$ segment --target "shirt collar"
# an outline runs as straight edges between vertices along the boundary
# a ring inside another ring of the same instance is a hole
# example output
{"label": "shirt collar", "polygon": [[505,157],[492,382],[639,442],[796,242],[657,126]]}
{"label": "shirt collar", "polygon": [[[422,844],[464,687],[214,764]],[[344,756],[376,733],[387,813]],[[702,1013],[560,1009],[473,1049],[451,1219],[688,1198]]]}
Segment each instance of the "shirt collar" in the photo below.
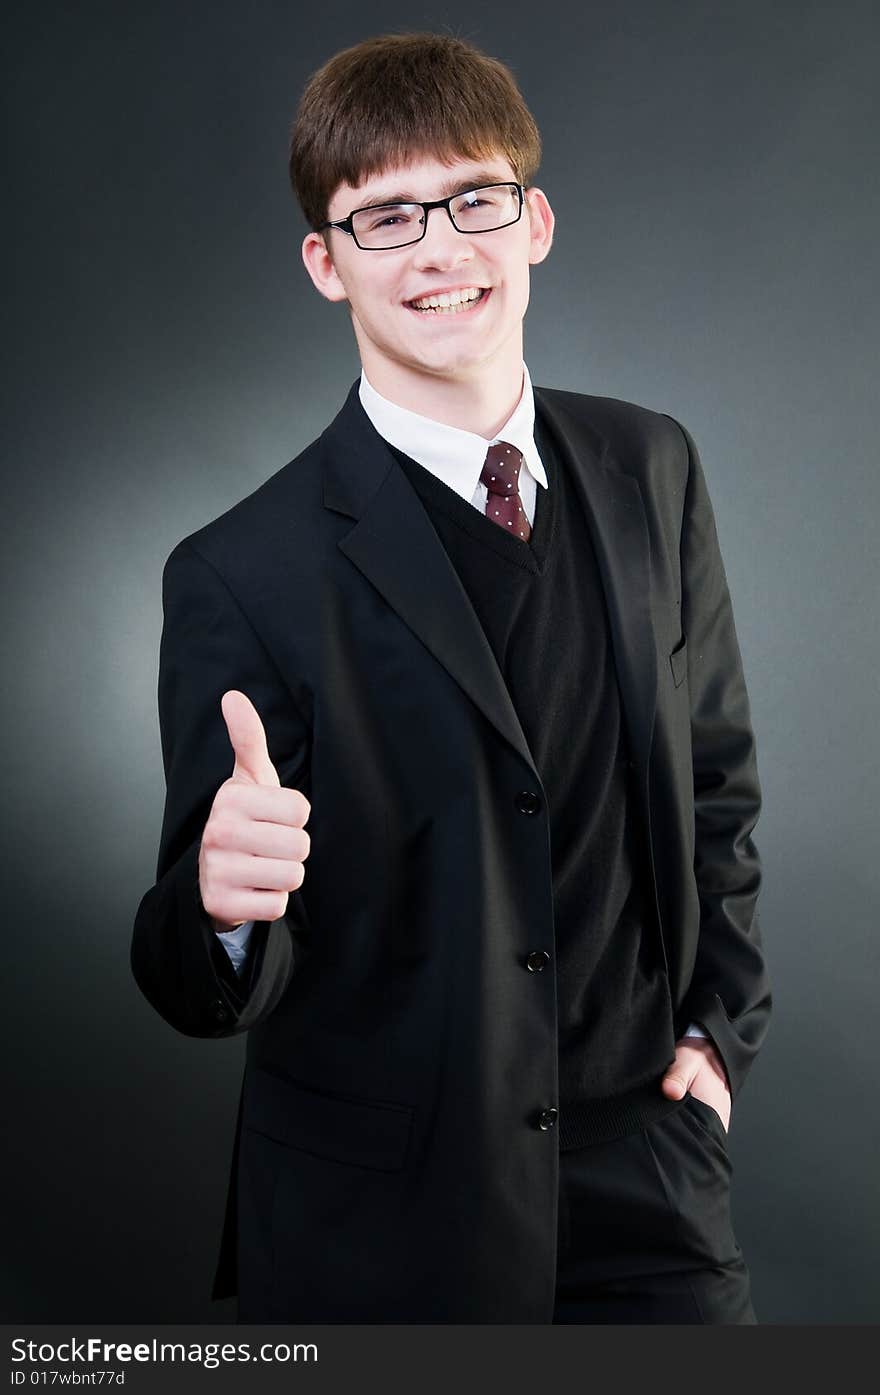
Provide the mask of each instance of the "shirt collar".
{"label": "shirt collar", "polygon": [[524,466],[543,487],[547,488],[547,477],[534,440],[535,411],[533,389],[527,366],[523,362],[523,385],[520,399],[507,421],[491,441],[475,433],[433,420],[394,403],[377,392],[362,369],[359,388],[360,401],[377,431],[384,439],[428,469],[468,502],[473,500],[489,447],[494,441],[503,440],[517,447],[523,454]]}

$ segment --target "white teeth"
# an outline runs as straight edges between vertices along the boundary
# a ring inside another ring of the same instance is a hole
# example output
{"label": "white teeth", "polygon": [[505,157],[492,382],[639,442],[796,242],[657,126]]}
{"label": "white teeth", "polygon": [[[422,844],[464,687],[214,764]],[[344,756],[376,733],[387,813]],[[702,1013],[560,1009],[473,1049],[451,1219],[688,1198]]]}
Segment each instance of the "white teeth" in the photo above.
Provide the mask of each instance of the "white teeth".
{"label": "white teeth", "polygon": [[420,298],[411,302],[412,307],[421,310],[430,310],[446,313],[454,313],[461,308],[480,298],[483,289],[476,287],[471,287],[463,290]]}

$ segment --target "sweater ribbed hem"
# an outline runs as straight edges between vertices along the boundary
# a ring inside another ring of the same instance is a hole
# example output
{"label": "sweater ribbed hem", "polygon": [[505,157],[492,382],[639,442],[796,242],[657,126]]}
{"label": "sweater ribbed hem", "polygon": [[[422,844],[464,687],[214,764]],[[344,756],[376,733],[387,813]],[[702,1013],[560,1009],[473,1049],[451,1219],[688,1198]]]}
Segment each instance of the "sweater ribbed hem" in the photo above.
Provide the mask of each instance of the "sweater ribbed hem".
{"label": "sweater ribbed hem", "polygon": [[559,1151],[569,1151],[622,1137],[639,1130],[663,1117],[680,1106],[682,1101],[667,1098],[660,1090],[661,1076],[623,1095],[600,1100],[582,1100],[559,1104]]}

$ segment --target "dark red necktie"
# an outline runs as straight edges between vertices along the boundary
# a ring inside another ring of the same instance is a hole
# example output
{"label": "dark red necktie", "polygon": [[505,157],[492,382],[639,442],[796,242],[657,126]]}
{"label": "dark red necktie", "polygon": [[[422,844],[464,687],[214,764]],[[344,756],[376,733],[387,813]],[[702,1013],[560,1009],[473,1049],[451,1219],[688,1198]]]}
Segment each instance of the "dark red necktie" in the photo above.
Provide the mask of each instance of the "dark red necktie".
{"label": "dark red necktie", "polygon": [[519,476],[524,457],[516,447],[505,441],[500,441],[490,446],[480,477],[488,491],[486,515],[508,532],[528,541],[532,527],[522,506],[518,485]]}

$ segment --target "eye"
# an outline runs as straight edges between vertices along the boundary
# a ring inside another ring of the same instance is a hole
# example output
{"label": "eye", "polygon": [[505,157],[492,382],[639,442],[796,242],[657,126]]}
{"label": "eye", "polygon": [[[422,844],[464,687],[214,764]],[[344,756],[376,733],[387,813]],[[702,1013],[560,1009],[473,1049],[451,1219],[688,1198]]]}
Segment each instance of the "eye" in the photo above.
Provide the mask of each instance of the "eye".
{"label": "eye", "polygon": [[368,231],[374,231],[384,228],[398,227],[412,222],[414,214],[413,210],[408,206],[387,206],[382,209],[377,209],[360,220]]}

